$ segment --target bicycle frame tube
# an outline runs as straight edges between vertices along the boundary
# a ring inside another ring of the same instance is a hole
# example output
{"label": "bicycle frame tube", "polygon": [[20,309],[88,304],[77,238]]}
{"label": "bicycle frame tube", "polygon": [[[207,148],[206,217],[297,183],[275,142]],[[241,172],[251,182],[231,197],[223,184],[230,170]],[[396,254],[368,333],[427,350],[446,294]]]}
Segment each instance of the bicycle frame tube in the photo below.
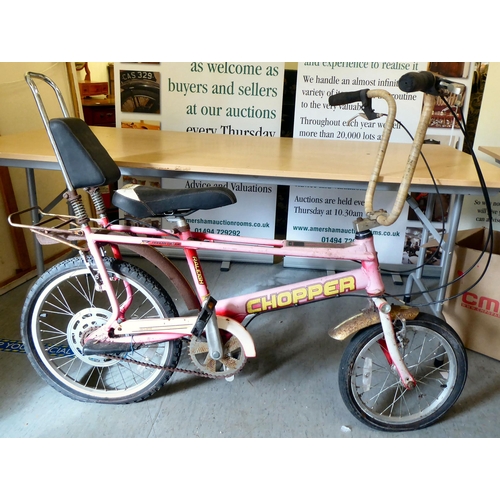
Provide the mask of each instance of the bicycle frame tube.
{"label": "bicycle frame tube", "polygon": [[[347,293],[359,290],[365,290],[374,284],[372,278],[377,277],[364,267],[345,272],[338,273],[323,277],[259,291],[240,296],[219,300],[216,307],[217,313],[223,316],[229,317],[241,322],[247,316],[310,303],[321,300],[338,297]],[[379,288],[377,292],[382,292],[383,288]]]}
{"label": "bicycle frame tube", "polygon": [[[291,256],[332,260],[376,261],[376,254],[372,238],[366,238],[340,244],[330,244],[254,238],[228,236],[189,232],[182,240],[174,237],[165,237],[165,232],[153,229],[135,228],[130,228],[123,226],[110,226],[105,233],[93,232],[87,235],[87,239],[103,244],[120,245],[145,245],[160,248],[172,248],[221,251],[243,253],[251,253],[264,255]],[[118,234],[126,231],[131,234]]]}
{"label": "bicycle frame tube", "polygon": [[[372,236],[341,244],[322,244],[238,237],[221,237],[203,233],[184,232],[181,239],[170,237],[165,238],[164,232],[149,228],[133,228],[122,226],[109,226],[110,233],[104,234],[90,230],[86,232],[89,248],[96,259],[100,260],[98,247],[105,244],[134,246],[141,245],[164,248],[179,248],[183,249],[200,303],[209,293],[209,288],[201,266],[197,251],[203,249],[312,258],[361,261],[361,267],[350,271],[335,274],[227,299],[219,300],[216,309],[218,315],[225,316],[241,322],[248,315],[304,304],[335,297],[354,291],[366,290],[368,296],[378,296],[384,293],[384,286],[379,270]],[[112,233],[125,229],[133,233],[142,233],[142,237]],[[120,312],[116,303],[113,309],[113,318],[118,318]],[[114,295],[110,283],[106,291]],[[106,272],[103,277],[104,285],[108,281]]]}

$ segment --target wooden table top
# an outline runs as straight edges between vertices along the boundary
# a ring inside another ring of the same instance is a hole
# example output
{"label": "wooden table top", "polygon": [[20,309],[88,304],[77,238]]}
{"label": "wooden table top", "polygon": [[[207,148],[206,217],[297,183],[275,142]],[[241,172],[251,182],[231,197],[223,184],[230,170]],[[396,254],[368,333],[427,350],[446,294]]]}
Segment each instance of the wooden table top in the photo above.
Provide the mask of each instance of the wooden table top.
{"label": "wooden table top", "polygon": [[480,146],[479,145],[478,150],[490,156],[496,160],[496,161],[500,161],[500,147],[486,146]]}
{"label": "wooden table top", "polygon": [[[148,170],[178,171],[207,174],[252,176],[271,178],[275,181],[286,179],[368,182],[373,167],[378,146],[376,142],[319,140],[313,139],[259,137],[213,134],[158,131],[104,127],[91,127],[96,135],[118,166],[144,170],[146,175]],[[55,157],[44,129],[0,137],[0,165],[37,168],[56,168]],[[475,188],[480,186],[471,156],[449,146],[437,145],[425,145],[423,150],[438,185]],[[389,144],[380,178],[381,183],[400,184],[410,148],[409,144]],[[488,186],[493,189],[500,188],[500,170],[489,162],[481,161],[480,165]],[[413,180],[414,185],[432,185],[432,181],[424,162],[419,159]]]}

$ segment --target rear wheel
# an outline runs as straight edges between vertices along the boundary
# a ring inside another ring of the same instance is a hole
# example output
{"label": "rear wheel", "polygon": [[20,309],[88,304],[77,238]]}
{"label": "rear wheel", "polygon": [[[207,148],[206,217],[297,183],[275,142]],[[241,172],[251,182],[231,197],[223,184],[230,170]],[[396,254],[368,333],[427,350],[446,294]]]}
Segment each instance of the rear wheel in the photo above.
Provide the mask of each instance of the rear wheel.
{"label": "rear wheel", "polygon": [[[106,323],[111,314],[111,307],[106,293],[97,291],[94,280],[81,258],[74,258],[62,262],[51,268],[41,276],[30,291],[24,305],[21,321],[21,332],[28,358],[41,377],[60,392],[79,401],[107,403],[127,403],[143,400],[155,392],[169,380],[173,372],[150,367],[146,367],[100,355],[83,355],[82,342],[84,334]],[[154,279],[141,269],[128,263],[106,258],[105,263],[120,303],[126,296],[124,282],[129,283],[133,291],[133,301],[126,314],[127,318],[152,318],[178,316],[176,308],[168,294]],[[160,344],[147,345],[123,356],[137,361],[174,368],[177,364],[181,353],[181,341],[172,341]]]}
{"label": "rear wheel", "polygon": [[[454,404],[462,392],[467,376],[467,356],[461,340],[451,327],[437,317],[422,313],[416,319],[406,322],[406,327],[397,332],[399,348],[405,363],[416,382],[416,388],[408,390],[403,386],[395,369],[390,365],[384,352],[384,336],[381,324],[377,324],[362,331],[354,336],[343,355],[339,372],[339,387],[344,402],[352,414],[362,422],[373,428],[386,431],[406,431],[424,428],[432,424],[444,415]],[[396,332],[398,328],[397,322],[395,326]]]}

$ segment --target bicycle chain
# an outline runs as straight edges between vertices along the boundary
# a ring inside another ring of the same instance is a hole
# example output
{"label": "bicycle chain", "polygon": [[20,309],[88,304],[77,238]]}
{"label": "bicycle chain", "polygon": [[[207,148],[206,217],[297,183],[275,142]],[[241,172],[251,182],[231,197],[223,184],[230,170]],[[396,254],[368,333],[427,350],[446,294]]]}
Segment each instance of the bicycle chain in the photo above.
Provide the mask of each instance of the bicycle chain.
{"label": "bicycle chain", "polygon": [[[141,366],[148,368],[164,370],[165,371],[185,373],[184,374],[199,376],[204,378],[219,379],[224,379],[228,376],[223,374],[219,375],[206,373],[194,370],[190,370],[186,369],[163,366],[152,363],[148,363],[140,361],[133,359],[112,354],[105,354],[103,355],[109,358],[119,361],[124,361]],[[243,367],[245,362],[238,371],[232,374],[233,375],[240,372]]]}

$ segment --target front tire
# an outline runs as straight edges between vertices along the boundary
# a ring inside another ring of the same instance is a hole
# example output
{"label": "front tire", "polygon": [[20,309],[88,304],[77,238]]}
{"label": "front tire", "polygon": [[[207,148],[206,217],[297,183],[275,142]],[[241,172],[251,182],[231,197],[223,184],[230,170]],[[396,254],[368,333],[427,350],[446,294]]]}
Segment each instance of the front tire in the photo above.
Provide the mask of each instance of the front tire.
{"label": "front tire", "polygon": [[344,352],[339,371],[339,385],[342,398],[348,409],[358,420],[375,429],[394,432],[420,429],[430,426],[445,414],[454,404],[462,392],[467,376],[467,358],[465,349],[460,339],[453,329],[442,320],[429,314],[421,313],[416,319],[406,322],[406,328],[399,340],[400,351],[406,365],[415,379],[417,386],[412,390],[408,390],[402,385],[398,374],[388,362],[380,343],[384,336],[381,324],[377,324],[357,333]]}
{"label": "front tire", "polygon": [[[94,280],[80,257],[66,260],[51,268],[40,277],[29,292],[23,308],[21,319],[21,333],[28,358],[40,376],[53,387],[65,395],[77,401],[107,403],[129,403],[142,400],[153,394],[169,380],[173,372],[139,365],[95,355],[88,356],[83,354],[82,341],[84,334],[91,328],[103,326],[111,314],[111,307],[106,293],[97,291]],[[134,298],[126,314],[127,318],[139,318],[170,317],[178,315],[175,306],[167,293],[154,279],[141,269],[126,262],[105,258],[105,264],[120,303],[125,299],[124,282],[128,282],[133,290]],[[162,344],[146,345],[126,355],[126,357],[156,365],[176,368],[181,352],[181,341],[171,341]]]}

